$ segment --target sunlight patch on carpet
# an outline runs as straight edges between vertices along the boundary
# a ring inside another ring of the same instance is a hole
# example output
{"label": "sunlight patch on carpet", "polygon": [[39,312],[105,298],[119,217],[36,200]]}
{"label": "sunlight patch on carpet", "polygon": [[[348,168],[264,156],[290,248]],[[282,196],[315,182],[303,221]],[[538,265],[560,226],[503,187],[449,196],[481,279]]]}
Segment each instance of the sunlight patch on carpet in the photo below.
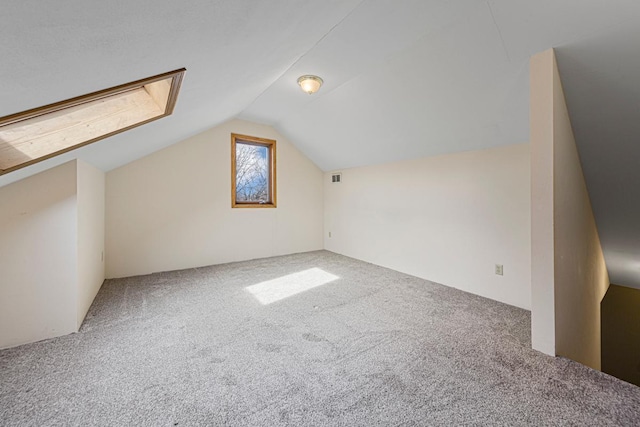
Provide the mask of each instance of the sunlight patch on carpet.
{"label": "sunlight patch on carpet", "polygon": [[340,278],[319,268],[312,268],[306,270],[259,283],[245,288],[250,293],[263,305],[267,305],[306,291],[326,284]]}

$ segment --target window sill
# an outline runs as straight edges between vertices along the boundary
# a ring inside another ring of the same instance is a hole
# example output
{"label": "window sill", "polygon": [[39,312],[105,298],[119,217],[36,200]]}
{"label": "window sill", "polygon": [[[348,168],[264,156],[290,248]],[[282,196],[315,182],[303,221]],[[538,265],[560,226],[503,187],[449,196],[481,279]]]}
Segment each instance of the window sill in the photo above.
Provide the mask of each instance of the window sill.
{"label": "window sill", "polygon": [[273,203],[236,203],[232,205],[232,208],[276,208],[276,205]]}

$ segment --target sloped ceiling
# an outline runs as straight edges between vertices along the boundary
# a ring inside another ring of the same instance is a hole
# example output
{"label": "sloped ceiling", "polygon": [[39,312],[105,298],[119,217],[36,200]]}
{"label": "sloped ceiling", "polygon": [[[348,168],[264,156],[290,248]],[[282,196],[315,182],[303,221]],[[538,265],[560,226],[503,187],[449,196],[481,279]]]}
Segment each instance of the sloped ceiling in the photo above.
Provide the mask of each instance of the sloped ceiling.
{"label": "sloped ceiling", "polygon": [[[324,171],[417,157],[528,141],[528,60],[534,53],[556,47],[567,98],[612,280],[627,286],[640,277],[640,227],[635,226],[640,213],[640,201],[633,185],[639,181],[639,74],[640,2],[636,0],[268,0],[194,0],[187,2],[163,0],[68,0],[56,1],[26,0],[3,2],[0,18],[0,117],[182,67],[188,68],[174,115],[61,156],[0,177],[0,186],[77,157],[108,171],[235,117],[270,124],[288,137]],[[318,74],[326,81],[319,93],[309,97],[295,85],[298,75]]]}
{"label": "sloped ceiling", "polygon": [[576,140],[611,282],[619,285],[640,288],[640,192],[638,188],[640,181],[640,26],[636,17],[632,26],[621,26],[587,39],[571,43],[557,50],[558,63]]}
{"label": "sloped ceiling", "polygon": [[162,0],[66,0],[57,1],[22,0],[3,2],[0,14],[0,116],[6,115],[183,67],[188,69],[173,116],[107,139],[51,160],[0,177],[1,185],[76,157],[81,158],[105,170],[110,170],[235,117],[335,26],[357,7],[361,0],[327,0],[319,2],[308,0],[231,1],[193,0],[188,1]]}

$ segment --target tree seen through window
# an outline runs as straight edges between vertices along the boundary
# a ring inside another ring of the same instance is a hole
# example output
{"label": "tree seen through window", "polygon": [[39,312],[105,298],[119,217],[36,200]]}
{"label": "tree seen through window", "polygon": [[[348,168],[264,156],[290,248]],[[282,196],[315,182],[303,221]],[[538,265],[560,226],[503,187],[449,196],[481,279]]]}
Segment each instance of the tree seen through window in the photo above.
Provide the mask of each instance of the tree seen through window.
{"label": "tree seen through window", "polygon": [[268,151],[267,147],[239,142],[236,143],[236,201],[243,202],[251,202],[266,203],[269,199],[269,166]]}
{"label": "tree seen through window", "polygon": [[275,163],[275,147],[276,141],[261,138],[232,134],[232,207],[276,207]]}

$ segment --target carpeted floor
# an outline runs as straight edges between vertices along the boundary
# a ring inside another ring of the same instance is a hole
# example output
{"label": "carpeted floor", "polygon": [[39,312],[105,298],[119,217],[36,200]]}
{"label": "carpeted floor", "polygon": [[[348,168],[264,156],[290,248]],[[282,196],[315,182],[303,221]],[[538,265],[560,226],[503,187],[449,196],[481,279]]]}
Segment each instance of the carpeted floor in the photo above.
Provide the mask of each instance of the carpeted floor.
{"label": "carpeted floor", "polygon": [[337,426],[496,425],[575,426],[640,425],[640,389],[566,359],[547,357],[530,349],[529,312],[325,251],[106,281],[78,334],[0,351],[0,424],[8,426],[93,425],[134,426]]}

